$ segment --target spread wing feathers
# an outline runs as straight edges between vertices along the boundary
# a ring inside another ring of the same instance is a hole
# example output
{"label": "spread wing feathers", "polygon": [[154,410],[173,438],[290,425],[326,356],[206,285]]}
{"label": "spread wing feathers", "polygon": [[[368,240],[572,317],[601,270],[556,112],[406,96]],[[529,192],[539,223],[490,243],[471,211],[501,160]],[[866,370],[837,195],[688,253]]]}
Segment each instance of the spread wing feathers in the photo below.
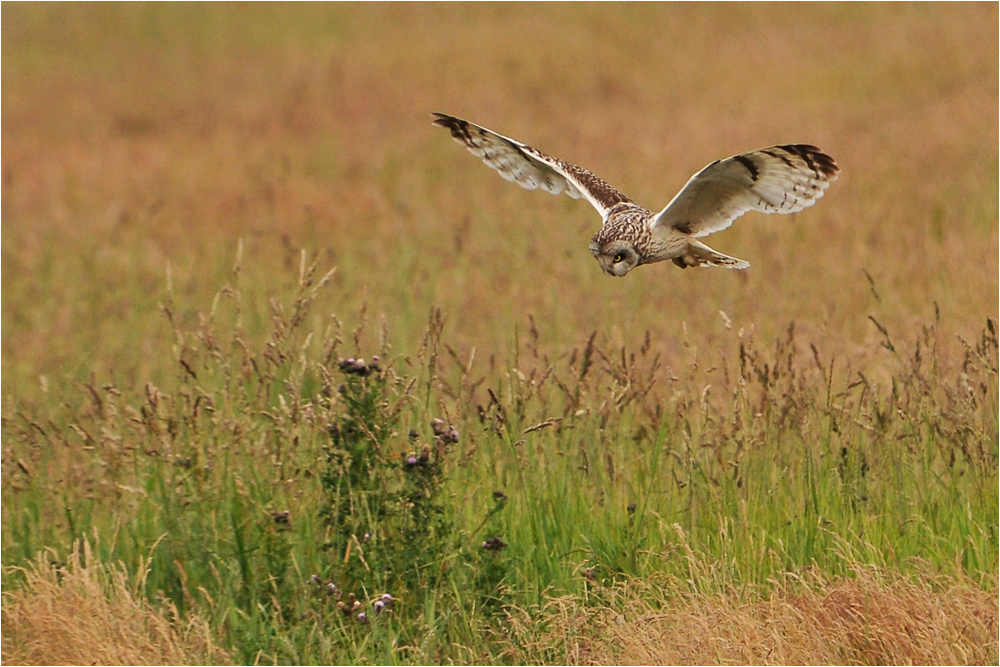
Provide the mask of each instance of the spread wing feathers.
{"label": "spread wing feathers", "polygon": [[449,129],[453,138],[459,143],[465,145],[472,154],[482,158],[486,165],[499,172],[502,177],[527,189],[541,188],[550,193],[558,195],[563,191],[576,200],[583,195],[598,211],[604,219],[609,209],[620,202],[630,203],[627,197],[595,175],[580,167],[547,155],[536,149],[472,123],[446,114],[434,113],[434,124]]}
{"label": "spread wing feathers", "polygon": [[737,218],[749,210],[785,214],[797,212],[814,204],[823,194],[832,181],[836,180],[840,170],[833,159],[812,145],[781,145],[750,152],[714,162],[698,172],[660,213],[653,219],[652,228],[664,230],[675,228],[698,238],[727,228]]}

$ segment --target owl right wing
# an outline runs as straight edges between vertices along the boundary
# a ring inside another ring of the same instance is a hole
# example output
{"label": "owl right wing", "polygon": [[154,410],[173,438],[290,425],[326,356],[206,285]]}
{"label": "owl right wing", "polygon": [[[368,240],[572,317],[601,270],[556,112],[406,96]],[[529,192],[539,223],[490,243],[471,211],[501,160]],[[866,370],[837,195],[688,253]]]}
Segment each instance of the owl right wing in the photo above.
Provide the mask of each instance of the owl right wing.
{"label": "owl right wing", "polygon": [[814,204],[837,177],[840,170],[833,158],[811,145],[780,145],[749,152],[711,163],[692,177],[684,187],[651,222],[653,230],[677,229],[696,238],[728,228],[736,218],[750,210],[785,214],[797,212]]}
{"label": "owl right wing", "polygon": [[527,189],[539,188],[556,195],[565,192],[574,199],[584,196],[606,220],[609,210],[618,203],[631,203],[623,194],[589,171],[575,165],[547,155],[536,149],[472,123],[446,114],[434,113],[434,124],[449,129],[453,138],[459,143],[465,145],[471,153],[481,158],[487,166],[498,171],[503,178],[516,183]]}

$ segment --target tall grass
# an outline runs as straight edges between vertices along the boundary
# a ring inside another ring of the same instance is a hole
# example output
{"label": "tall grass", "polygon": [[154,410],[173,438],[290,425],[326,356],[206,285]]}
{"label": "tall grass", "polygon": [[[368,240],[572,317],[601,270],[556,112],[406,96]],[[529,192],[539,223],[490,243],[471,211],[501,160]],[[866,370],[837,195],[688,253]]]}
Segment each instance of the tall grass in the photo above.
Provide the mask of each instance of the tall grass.
{"label": "tall grass", "polygon": [[[519,610],[511,618],[530,656],[565,656],[570,664],[907,664],[995,662],[998,656],[994,622],[987,610],[995,605],[995,595],[953,580],[894,580],[878,568],[859,568],[854,578],[830,582],[818,570],[808,571],[778,587],[764,600],[745,601],[733,594],[713,596],[691,595],[685,581],[656,579],[653,583],[632,581],[611,588],[596,603],[582,604],[571,595],[546,601],[544,610]],[[540,628],[535,621],[540,615],[550,622]]]}
{"label": "tall grass", "polygon": [[[629,661],[995,661],[998,534],[997,169],[996,6],[763,6],[336,6],[227,8],[212,6],[11,6],[3,9],[2,563],[5,660],[72,659],[38,643],[41,629],[74,622],[72,606],[53,606],[61,593],[96,612],[76,638],[107,637],[118,619],[134,618],[128,641],[163,653],[74,653],[72,660],[363,663]],[[744,218],[712,244],[753,262],[744,273],[644,268],[623,281],[606,280],[584,249],[597,221],[585,204],[513,189],[428,125],[433,110],[457,113],[592,168],[646,206],[661,206],[691,173],[715,158],[778,141],[810,141],[833,154],[845,171],[818,207],[789,220]],[[668,653],[644,653],[650,642],[684,623],[722,628]],[[37,654],[9,652],[8,624]]]}
{"label": "tall grass", "polygon": [[130,574],[126,568],[96,561],[87,541],[81,541],[64,562],[52,562],[52,553],[43,553],[17,572],[24,577],[24,588],[4,591],[3,614],[5,630],[2,638],[5,661],[12,664],[228,664],[228,654],[217,646],[212,629],[192,613],[183,619],[168,601],[165,609],[157,609],[143,598],[145,564]]}
{"label": "tall grass", "polygon": [[[333,314],[312,332],[306,325],[330,280],[303,256],[298,286],[287,302],[272,300],[272,330],[264,346],[254,349],[243,338],[239,264],[195,329],[177,327],[171,293],[162,306],[165,320],[174,324],[175,391],[147,385],[140,395],[125,395],[110,384],[80,386],[53,415],[19,414],[4,426],[23,443],[6,504],[4,562],[23,562],[45,547],[71,559],[73,545],[88,538],[100,562],[148,563],[144,592],[171,600],[179,612],[206,615],[239,660],[293,662],[500,659],[506,650],[486,634],[508,605],[541,605],[552,595],[594,595],[627,580],[668,575],[707,597],[740,590],[739,599],[759,598],[792,573],[814,570],[845,578],[866,565],[915,577],[930,571],[996,588],[997,340],[992,319],[955,369],[939,363],[935,325],[928,325],[913,342],[884,337],[892,373],[886,385],[823,359],[813,346],[798,354],[793,326],[772,346],[762,347],[746,332],[733,332],[717,363],[706,368],[695,359],[666,373],[649,348],[611,350],[596,334],[553,360],[529,333],[504,367],[458,356],[444,336],[442,315],[434,311],[414,357],[393,356],[386,331],[346,330]],[[378,371],[356,358],[365,349],[379,350]],[[376,604],[387,593],[393,602],[379,614]]]}

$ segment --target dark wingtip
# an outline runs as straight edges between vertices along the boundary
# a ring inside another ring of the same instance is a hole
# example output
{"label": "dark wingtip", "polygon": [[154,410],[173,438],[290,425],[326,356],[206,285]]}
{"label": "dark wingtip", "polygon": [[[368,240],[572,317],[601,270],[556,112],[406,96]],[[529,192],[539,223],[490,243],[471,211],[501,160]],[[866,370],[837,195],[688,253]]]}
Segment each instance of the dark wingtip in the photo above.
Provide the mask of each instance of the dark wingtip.
{"label": "dark wingtip", "polygon": [[437,112],[433,112],[430,114],[434,119],[432,124],[444,127],[453,127],[459,119],[447,114]]}
{"label": "dark wingtip", "polygon": [[472,137],[470,133],[470,124],[466,121],[450,115],[435,112],[431,115],[435,117],[433,124],[439,126],[449,129],[451,134],[454,139],[471,147],[473,143]]}
{"label": "dark wingtip", "polygon": [[818,147],[808,144],[781,145],[780,148],[800,157],[807,162],[810,167],[831,181],[837,177],[841,170],[834,159],[829,155],[821,151]]}

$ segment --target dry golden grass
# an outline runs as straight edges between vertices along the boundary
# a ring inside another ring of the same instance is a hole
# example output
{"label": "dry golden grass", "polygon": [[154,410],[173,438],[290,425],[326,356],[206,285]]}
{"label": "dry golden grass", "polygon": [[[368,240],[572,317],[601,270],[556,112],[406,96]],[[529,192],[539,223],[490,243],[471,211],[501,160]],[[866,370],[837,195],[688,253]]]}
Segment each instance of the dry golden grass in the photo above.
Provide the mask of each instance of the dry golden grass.
{"label": "dry golden grass", "polygon": [[141,567],[135,579],[130,579],[123,568],[97,563],[88,543],[84,541],[65,564],[53,564],[44,553],[30,566],[22,570],[24,586],[3,593],[2,620],[3,664],[48,665],[98,664],[103,665],[210,664],[229,664],[227,653],[216,645],[211,629],[195,615],[170,619],[155,610],[137,593],[147,569]]}
{"label": "dry golden grass", "polygon": [[[400,368],[417,356],[429,312],[444,312],[447,351],[482,378],[515,378],[561,364],[585,349],[642,351],[657,362],[656,386],[640,398],[653,406],[726,424],[714,442],[769,447],[770,425],[740,411],[739,396],[770,391],[792,406],[796,387],[832,387],[829,420],[845,419],[851,432],[829,436],[847,452],[888,424],[901,447],[924,437],[953,453],[945,476],[933,459],[921,473],[944,488],[956,456],[969,443],[988,486],[996,476],[995,343],[981,356],[998,318],[998,7],[996,3],[874,4],[251,4],[4,4],[2,25],[2,359],[4,563],[21,562],[42,547],[68,549],[77,533],[69,509],[94,501],[116,532],[133,526],[121,489],[141,489],[146,477],[116,487],[116,465],[144,448],[145,424],[159,425],[151,396],[191,397],[177,363],[189,352],[158,306],[170,302],[178,325],[210,347],[213,316],[228,322],[230,285],[237,244],[245,248],[236,329],[248,350],[270,349],[271,299],[293,292],[300,249],[338,271],[308,317],[302,357],[319,357],[336,314],[348,332],[368,321],[365,336],[343,354],[370,355],[382,330]],[[683,586],[630,584],[597,591],[597,610],[565,596],[535,614],[512,617],[521,661],[632,662],[996,662],[996,584],[984,592],[962,581],[921,581],[863,569],[851,580],[816,574],[762,597],[691,595]],[[713,248],[751,261],[750,271],[679,271],[669,264],[646,267],[619,281],[605,278],[586,249],[599,220],[587,204],[521,190],[498,177],[429,124],[431,111],[454,113],[591,169],[646,207],[662,207],[695,171],[714,159],[772,143],[813,142],[836,158],[844,172],[819,205],[795,216],[749,215],[711,240]],[[150,608],[120,571],[83,559],[56,572],[42,561],[3,582],[4,662],[224,662],[195,616],[179,625]],[[744,349],[760,351],[764,377],[786,358],[801,374],[763,388],[737,370]],[[476,398],[440,398],[472,431],[487,383]],[[634,454],[626,429],[605,430],[580,437]],[[262,468],[261,489],[271,485],[261,451],[247,447],[234,460]],[[33,513],[43,532],[14,530]],[[789,469],[778,459],[770,473],[779,485]],[[219,465],[217,487],[226,489],[232,470]],[[820,412],[802,433],[824,433]],[[540,616],[549,625],[541,635],[528,626]],[[610,375],[618,354],[600,352]],[[558,458],[549,447],[539,457],[546,467]]]}
{"label": "dry golden grass", "polygon": [[[3,192],[4,370],[30,393],[39,374],[56,375],[77,364],[141,383],[157,370],[150,352],[167,336],[155,310],[168,262],[185,303],[208,303],[242,236],[262,292],[272,276],[296,260],[297,249],[329,250],[342,291],[339,313],[367,304],[371,313],[387,313],[398,351],[412,352],[409,336],[435,304],[445,311],[453,338],[484,353],[509,351],[512,330],[534,313],[543,344],[574,345],[596,328],[614,344],[639,345],[649,330],[656,350],[676,356],[684,322],[698,345],[713,346],[719,311],[771,341],[791,322],[825,354],[869,368],[880,336],[865,316],[874,311],[891,331],[912,330],[934,318],[936,302],[947,331],[972,337],[997,309],[997,5],[644,6],[411,5],[253,6],[234,12],[224,6],[10,7],[3,12]],[[720,157],[774,142],[814,142],[837,158],[844,173],[817,208],[793,217],[750,215],[713,240],[715,248],[750,260],[749,272],[678,271],[672,266],[649,266],[619,282],[605,278],[585,248],[599,221],[587,204],[520,190],[491,173],[430,125],[429,111],[455,113],[586,166],[649,208],[663,205],[695,170]],[[876,280],[880,301],[873,299],[863,268]]]}
{"label": "dry golden grass", "polygon": [[677,582],[645,583],[634,580],[592,593],[602,602],[584,606],[578,598],[559,598],[546,605],[541,613],[514,615],[515,633],[522,635],[524,649],[530,656],[566,655],[570,664],[996,664],[998,659],[997,631],[998,627],[997,584],[987,591],[968,582],[933,584],[934,578],[900,579],[874,569],[858,569],[852,579],[831,579],[813,571],[786,583],[764,601],[746,602],[740,591],[719,597],[688,593]]}

